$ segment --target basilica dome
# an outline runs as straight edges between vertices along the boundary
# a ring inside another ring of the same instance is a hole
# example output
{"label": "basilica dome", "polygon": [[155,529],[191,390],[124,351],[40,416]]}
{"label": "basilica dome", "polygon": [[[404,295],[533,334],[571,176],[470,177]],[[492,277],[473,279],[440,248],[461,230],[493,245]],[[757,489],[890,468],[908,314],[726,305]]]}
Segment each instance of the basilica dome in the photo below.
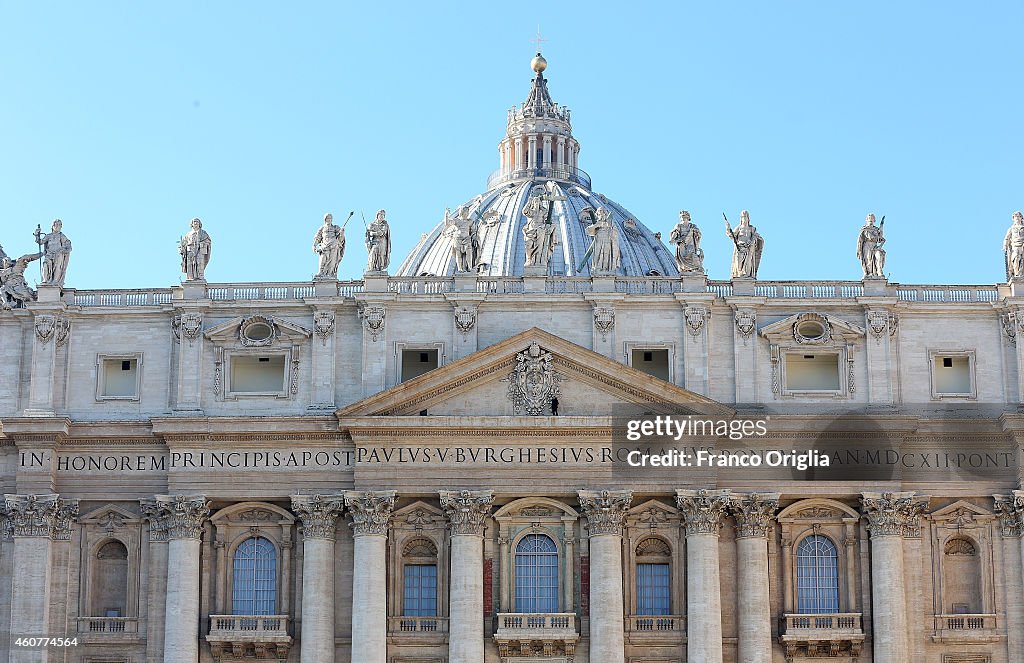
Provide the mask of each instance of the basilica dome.
{"label": "basilica dome", "polygon": [[456,272],[451,226],[446,217],[466,219],[474,225],[478,247],[475,270],[480,276],[523,276],[527,249],[523,229],[530,219],[525,215],[532,196],[541,196],[550,202],[547,220],[554,225],[554,246],[547,269],[549,275],[590,276],[591,269],[588,252],[592,239],[585,230],[594,222],[596,210],[603,207],[609,212],[609,219],[617,230],[621,259],[615,273],[627,276],[678,275],[674,257],[658,237],[623,206],[592,190],[590,176],[577,166],[579,144],[572,135],[570,110],[552,102],[543,73],[547,64],[539,52],[530,65],[536,73],[528,99],[521,106],[509,109],[506,135],[499,145],[500,167],[488,179],[486,192],[446,213],[440,223],[422,238],[400,266],[397,276],[450,276]]}

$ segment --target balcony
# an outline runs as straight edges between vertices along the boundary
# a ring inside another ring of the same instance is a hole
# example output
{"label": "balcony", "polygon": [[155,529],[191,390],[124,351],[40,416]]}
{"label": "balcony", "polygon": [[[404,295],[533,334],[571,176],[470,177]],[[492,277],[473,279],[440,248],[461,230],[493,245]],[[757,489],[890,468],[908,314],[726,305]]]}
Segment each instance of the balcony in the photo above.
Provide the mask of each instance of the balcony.
{"label": "balcony", "polygon": [[784,614],[780,640],[787,657],[792,657],[800,653],[807,657],[834,657],[842,655],[859,656],[865,638],[862,627],[861,613],[828,613],[824,614]]}
{"label": "balcony", "polygon": [[501,657],[573,657],[579,637],[575,613],[499,613],[497,617],[497,627],[494,636]]}
{"label": "balcony", "polygon": [[269,659],[286,660],[292,641],[289,631],[289,617],[285,615],[210,615],[210,631],[206,638],[210,644],[215,662],[230,661],[241,659]]}
{"label": "balcony", "polygon": [[492,173],[487,180],[487,190],[489,191],[501,184],[524,179],[548,179],[561,180],[578,183],[587,189],[591,189],[592,181],[589,175],[581,169],[562,164],[551,164],[544,166],[507,170],[500,169]]}
{"label": "balcony", "polygon": [[686,634],[686,617],[681,615],[669,615],[647,616],[632,615],[626,617],[625,622],[626,638],[628,643],[641,646],[647,644],[678,644]]}
{"label": "balcony", "polygon": [[134,617],[82,617],[77,619],[77,632],[83,642],[119,642],[135,640],[139,639],[138,626],[138,619]]}
{"label": "balcony", "polygon": [[987,643],[998,642],[1001,638],[998,632],[997,616],[993,614],[944,614],[934,616],[934,628],[931,640],[935,642],[958,644]]}

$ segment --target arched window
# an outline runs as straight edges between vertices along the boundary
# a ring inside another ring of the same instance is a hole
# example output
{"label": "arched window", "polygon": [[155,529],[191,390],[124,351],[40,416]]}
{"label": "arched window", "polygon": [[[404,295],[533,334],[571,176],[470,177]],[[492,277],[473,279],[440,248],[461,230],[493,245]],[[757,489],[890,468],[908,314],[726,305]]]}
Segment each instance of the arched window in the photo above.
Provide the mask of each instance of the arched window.
{"label": "arched window", "polygon": [[242,542],[235,551],[233,563],[232,615],[276,615],[276,551],[270,541],[262,537],[252,537]]}
{"label": "arched window", "polygon": [[516,612],[523,613],[550,613],[558,611],[558,600],[559,588],[557,547],[551,538],[543,534],[528,534],[520,540],[516,547],[515,558],[516,578],[515,582]]}
{"label": "arched window", "polygon": [[666,542],[658,538],[650,537],[640,542],[635,549],[636,561],[636,614],[646,616],[671,615],[671,565],[671,550]]}
{"label": "arched window", "polygon": [[102,545],[97,551],[93,566],[92,587],[92,602],[91,611],[93,616],[118,617],[126,616],[128,585],[128,550],[121,541],[112,540]]}
{"label": "arched window", "polygon": [[799,613],[806,614],[833,613],[839,612],[838,555],[836,546],[829,538],[819,535],[814,535],[805,538],[798,544],[796,556],[797,566],[796,572],[797,586],[797,609]]}
{"label": "arched window", "polygon": [[981,559],[973,542],[962,536],[948,540],[944,547],[943,564],[945,608],[952,614],[982,614],[982,580]]}
{"label": "arched window", "polygon": [[423,537],[407,542],[402,551],[403,569],[403,616],[437,616],[437,546],[431,541]]}

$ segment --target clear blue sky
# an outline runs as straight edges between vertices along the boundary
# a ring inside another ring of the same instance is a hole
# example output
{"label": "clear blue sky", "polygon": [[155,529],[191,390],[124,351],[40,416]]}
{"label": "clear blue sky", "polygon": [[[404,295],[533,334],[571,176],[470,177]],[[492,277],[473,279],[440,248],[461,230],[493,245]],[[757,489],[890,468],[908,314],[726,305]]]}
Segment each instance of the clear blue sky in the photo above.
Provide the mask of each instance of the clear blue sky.
{"label": "clear blue sky", "polygon": [[507,108],[524,100],[529,88],[533,36],[540,22],[552,96],[573,109],[574,133],[583,145],[579,164],[593,176],[594,189],[625,205],[645,224],[666,234],[683,207],[705,231],[706,264],[711,278],[727,278],[731,247],[721,228],[723,210],[735,221],[745,207],[767,241],[760,274],[763,279],[861,278],[853,244],[867,211],[886,215],[889,278],[906,283],[991,283],[1003,279],[1001,242],[1013,211],[1024,205],[1024,4],[1018,2],[925,2],[541,3],[516,8],[501,3],[7,2],[0,7],[0,241],[11,255],[31,251],[33,228],[60,216],[74,245],[67,285],[80,288],[168,286],[180,280],[176,242],[196,215],[214,239],[209,281],[308,280],[317,268],[310,242],[325,210],[339,219],[356,209],[341,277],[360,276],[366,259],[358,216],[386,207],[393,224],[393,269],[444,211],[480,193],[496,162]]}

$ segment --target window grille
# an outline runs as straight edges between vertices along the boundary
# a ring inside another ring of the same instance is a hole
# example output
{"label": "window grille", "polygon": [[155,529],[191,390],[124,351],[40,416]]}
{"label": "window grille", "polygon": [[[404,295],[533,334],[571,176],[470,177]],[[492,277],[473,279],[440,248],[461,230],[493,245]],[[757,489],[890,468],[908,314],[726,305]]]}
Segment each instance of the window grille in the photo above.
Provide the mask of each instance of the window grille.
{"label": "window grille", "polygon": [[437,566],[433,564],[405,564],[404,569],[403,614],[407,616],[435,616],[437,612]]}
{"label": "window grille", "polygon": [[558,600],[559,588],[557,547],[551,538],[542,534],[529,534],[519,541],[516,547],[515,557],[516,579],[515,583],[516,597],[516,613],[552,613],[558,611]]}
{"label": "window grille", "polygon": [[637,605],[636,614],[645,616],[666,615],[671,614],[670,607],[670,565],[666,563],[638,563],[636,569]]}
{"label": "window grille", "polygon": [[805,537],[799,544],[797,550],[797,607],[799,613],[806,614],[835,613],[839,612],[838,562],[837,548],[829,538],[819,535]]}
{"label": "window grille", "polygon": [[262,537],[252,537],[241,543],[235,551],[233,563],[232,615],[276,615],[276,551],[270,541]]}

